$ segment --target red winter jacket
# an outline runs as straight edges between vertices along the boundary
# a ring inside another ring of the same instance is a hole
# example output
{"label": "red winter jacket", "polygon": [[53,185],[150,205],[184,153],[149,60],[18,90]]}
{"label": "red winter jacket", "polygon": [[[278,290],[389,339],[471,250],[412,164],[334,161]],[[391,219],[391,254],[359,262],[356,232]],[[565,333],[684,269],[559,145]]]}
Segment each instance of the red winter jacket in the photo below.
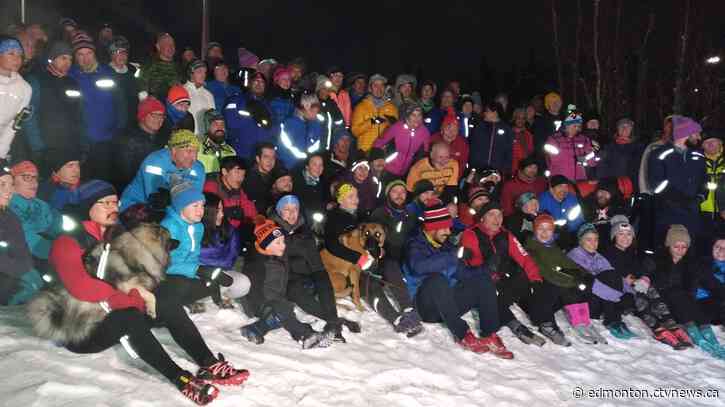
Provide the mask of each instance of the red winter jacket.
{"label": "red winter jacket", "polygon": [[537,196],[547,189],[547,180],[543,177],[537,177],[530,182],[522,180],[517,174],[514,178],[504,182],[501,192],[501,203],[504,216],[512,215],[515,211],[515,203],[517,198],[522,194],[526,192],[532,192]]}
{"label": "red winter jacket", "polygon": [[514,132],[514,135],[512,151],[512,168],[511,173],[514,174],[519,170],[519,162],[533,153],[534,149],[533,140],[533,135],[525,128],[513,128]]}
{"label": "red winter jacket", "polygon": [[254,218],[257,214],[255,204],[250,200],[242,189],[236,190],[231,190],[225,187],[220,179],[221,175],[214,177],[210,177],[206,180],[203,188],[203,192],[215,194],[222,199],[226,218],[234,228],[238,228],[243,223],[253,223]]}
{"label": "red winter jacket", "polygon": [[[65,287],[72,296],[79,300],[93,303],[106,302],[111,309],[137,308],[140,312],[145,312],[145,303],[136,289],[132,289],[128,294],[121,292],[106,282],[91,276],[85,269],[82,259],[85,250],[73,236],[63,235],[53,242],[49,256],[49,262],[53,267]],[[86,232],[98,241],[102,238],[100,225],[91,221],[86,221],[82,223]]]}
{"label": "red winter jacket", "polygon": [[[485,261],[479,247],[478,238],[473,228],[478,228],[489,237],[489,241],[493,242],[494,238],[500,234],[505,233],[508,239],[508,256],[522,268],[526,274],[529,281],[543,281],[539,271],[539,267],[518,241],[513,234],[502,228],[497,233],[492,235],[480,224],[468,228],[462,233],[461,244],[463,247],[471,249],[473,257],[466,261],[468,266],[477,267],[483,265]],[[495,253],[496,247],[492,242],[491,247]]]}

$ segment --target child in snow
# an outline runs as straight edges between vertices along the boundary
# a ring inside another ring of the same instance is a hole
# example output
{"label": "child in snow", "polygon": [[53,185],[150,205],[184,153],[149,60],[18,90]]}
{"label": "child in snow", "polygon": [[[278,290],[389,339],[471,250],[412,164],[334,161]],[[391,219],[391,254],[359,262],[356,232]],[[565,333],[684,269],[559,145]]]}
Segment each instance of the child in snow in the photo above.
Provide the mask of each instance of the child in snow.
{"label": "child in snow", "polygon": [[706,262],[698,279],[697,289],[695,294],[697,302],[708,321],[714,324],[725,324],[725,236],[720,236],[713,242],[712,253],[712,259]]}

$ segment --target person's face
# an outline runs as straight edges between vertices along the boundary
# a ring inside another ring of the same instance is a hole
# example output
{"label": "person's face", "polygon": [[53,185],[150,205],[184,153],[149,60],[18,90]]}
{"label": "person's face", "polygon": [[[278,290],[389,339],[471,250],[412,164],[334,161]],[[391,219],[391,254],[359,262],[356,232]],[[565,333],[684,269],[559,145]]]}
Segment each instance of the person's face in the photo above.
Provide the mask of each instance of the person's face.
{"label": "person's face", "polygon": [[473,200],[470,207],[476,211],[480,210],[483,206],[490,202],[490,198],[486,195],[482,195]]}
{"label": "person's face", "polygon": [[568,193],[568,185],[564,184],[561,184],[551,188],[550,189],[552,195],[557,201],[562,202],[566,197]]}
{"label": "person's face", "polygon": [[21,196],[26,199],[31,199],[36,197],[39,183],[38,180],[38,172],[27,171],[29,172],[24,172],[14,177],[15,192]]}
{"label": "person's face", "polygon": [[259,168],[262,173],[268,173],[274,168],[276,161],[276,150],[268,148],[263,148],[260,155],[255,158]]}
{"label": "person's face", "polygon": [[202,220],[204,213],[205,208],[204,205],[204,201],[199,201],[192,203],[183,208],[180,215],[185,221],[191,224],[198,223]]}
{"label": "person's face", "polygon": [[274,182],[273,188],[278,192],[283,193],[287,192],[291,192],[293,188],[293,181],[291,176],[287,175],[279,178]]}
{"label": "person's face", "polygon": [[223,51],[221,48],[217,47],[211,47],[207,52],[208,56],[213,59],[223,59]]}
{"label": "person's face", "polygon": [[460,94],[460,82],[456,81],[451,81],[448,86],[456,95]]}
{"label": "person's face", "polygon": [[505,108],[506,108],[508,104],[508,100],[506,96],[497,96],[499,97],[495,98],[495,101],[499,103]]}
{"label": "person's face", "polygon": [[276,83],[281,89],[288,90],[291,88],[292,81],[290,76],[288,75],[282,75],[282,76],[278,78]]}
{"label": "person's face", "polygon": [[171,148],[171,157],[177,168],[183,169],[187,169],[192,167],[194,163],[197,159],[198,149],[193,147],[186,147],[182,148]]}
{"label": "person's face", "polygon": [[615,235],[615,244],[619,249],[625,250],[631,246],[633,242],[634,238],[633,234],[628,231],[621,231]]}
{"label": "person's face", "polygon": [[452,107],[454,102],[454,97],[453,93],[449,90],[447,90],[441,93],[441,108],[443,109],[447,109],[448,107]]}
{"label": "person's face", "polygon": [[350,137],[341,137],[338,142],[333,146],[335,155],[339,158],[346,159],[349,153],[351,142]]}
{"label": "person's face", "polygon": [[461,109],[463,114],[467,116],[471,115],[473,111],[474,107],[473,108],[473,103],[469,101],[467,101],[462,105]]}
{"label": "person's face", "polygon": [[597,190],[596,197],[597,203],[600,208],[604,208],[608,206],[610,202],[612,197],[610,192],[605,190]]}
{"label": "person's face", "polygon": [[320,105],[315,103],[316,104],[312,104],[309,108],[304,108],[303,113],[303,115],[307,121],[313,121],[317,120],[317,115],[319,114],[320,110]]}
{"label": "person's face", "polygon": [[388,195],[390,202],[401,208],[405,203],[407,196],[407,191],[405,187],[401,185],[397,185],[390,190]]}
{"label": "person's face", "polygon": [[714,244],[712,253],[714,260],[719,261],[725,261],[725,239],[718,239]]}
{"label": "person's face", "polygon": [[157,111],[156,112],[152,112],[146,115],[143,120],[143,124],[146,130],[150,130],[153,134],[154,133],[158,132],[163,125],[165,116],[165,112]]}
{"label": "person's face", "polygon": [[525,127],[526,123],[526,116],[524,111],[517,111],[515,115],[514,116],[514,126],[520,128],[521,128]]}
{"label": "person's face", "polygon": [[215,221],[215,225],[220,227],[222,223],[224,218],[223,202],[221,201],[220,200],[217,206],[217,209]]}
{"label": "person's face", "polygon": [[281,213],[280,215],[282,219],[286,221],[290,225],[294,225],[297,223],[299,215],[299,206],[291,204],[287,204],[281,209]]}
{"label": "person's face", "polygon": [[92,221],[104,227],[112,226],[118,222],[119,206],[119,200],[116,194],[106,196],[96,201],[91,207],[89,211],[89,216]]}
{"label": "person's face", "polygon": [[486,212],[486,214],[482,217],[481,221],[484,227],[490,232],[494,233],[498,232],[501,228],[503,221],[503,215],[501,210],[493,209]]}
{"label": "person's face", "polygon": [[279,257],[283,256],[286,246],[284,236],[280,236],[272,241],[267,247],[266,251],[272,256]]}
{"label": "person's face", "polygon": [[441,229],[435,230],[429,233],[430,237],[436,242],[440,244],[441,244],[445,243],[451,234],[451,232],[450,228],[443,228],[445,229]]}
{"label": "person's face", "polygon": [[679,259],[685,256],[689,248],[689,246],[684,242],[675,242],[671,247],[670,245],[669,249],[671,256],[675,259]]}
{"label": "person's face", "polygon": [[215,80],[226,83],[228,81],[229,73],[229,68],[225,65],[217,65],[214,70],[214,76]]}
{"label": "person's face", "polygon": [[416,109],[409,115],[406,121],[406,122],[410,128],[415,129],[419,127],[420,127],[423,122],[423,115],[421,110],[420,109]]}
{"label": "person's face", "polygon": [[212,138],[212,140],[218,144],[224,142],[225,138],[225,124],[224,120],[213,120],[210,124],[208,131],[208,136]]}
{"label": "person's face", "polygon": [[71,161],[66,163],[60,168],[56,174],[59,180],[63,183],[69,185],[76,185],[80,180],[81,173],[79,161]]}
{"label": "person's face", "polygon": [[487,108],[486,108],[483,113],[484,119],[485,121],[494,122],[499,120],[498,111],[497,113],[494,109],[493,111]]}
{"label": "person's face", "polygon": [[412,93],[412,84],[408,83],[405,83],[399,87],[399,91],[402,96],[406,98],[410,97]]}
{"label": "person's face", "polygon": [[536,114],[536,110],[534,106],[533,105],[529,105],[526,109],[526,117],[527,121],[531,123],[532,122],[534,121]]}
{"label": "person's face", "polygon": [[531,178],[533,178],[537,176],[538,172],[538,165],[536,164],[532,164],[523,168],[523,173],[526,177]]}
{"label": "person's face", "polygon": [[53,59],[51,63],[55,69],[62,73],[63,75],[67,74],[71,66],[73,61],[72,56],[68,55],[61,55]]}
{"label": "person's face", "polygon": [[5,208],[8,206],[13,194],[14,190],[14,186],[13,177],[9,174],[0,177],[0,208]]}
{"label": "person's face", "polygon": [[366,79],[362,78],[358,78],[353,82],[352,87],[353,91],[358,94],[364,94],[367,87],[367,83]]}
{"label": "person's face", "polygon": [[182,112],[188,112],[188,111],[190,107],[190,103],[185,101],[181,102],[178,102],[173,105],[176,109]]}
{"label": "person's face", "polygon": [[618,137],[628,140],[628,142],[631,142],[631,138],[632,128],[630,125],[622,125],[617,129],[618,133]]}
{"label": "person's face", "polygon": [[207,69],[204,67],[200,67],[202,68],[198,68],[193,71],[191,76],[191,80],[195,85],[200,86],[198,85],[203,85],[206,79],[207,73]]}
{"label": "person's face", "polygon": [[702,143],[702,141],[700,133],[696,133],[691,135],[685,140],[685,144],[688,148],[693,149],[699,149]]}
{"label": "person's face", "polygon": [[318,156],[313,156],[309,161],[307,165],[307,169],[308,173],[314,177],[319,178],[322,174],[324,170],[324,164],[322,158]]}
{"label": "person's face", "polygon": [[175,42],[173,38],[169,36],[165,36],[157,42],[156,47],[160,58],[165,61],[169,61],[173,60],[173,57],[175,53]]}
{"label": "person's face", "polygon": [[337,89],[342,89],[343,79],[344,81],[344,74],[341,72],[335,72],[330,74],[330,79],[336,90]]}
{"label": "person's face", "polygon": [[377,98],[381,98],[384,96],[385,90],[385,83],[382,81],[373,81],[371,85],[371,93]]}
{"label": "person's face", "polygon": [[111,28],[107,27],[105,27],[100,31],[99,36],[101,40],[105,41],[109,41],[111,40],[113,36],[113,32]]}
{"label": "person's face", "polygon": [[345,209],[352,210],[358,210],[359,200],[357,189],[353,188],[342,200],[340,203],[340,206]]}
{"label": "person's face", "polygon": [[568,137],[573,137],[580,133],[581,131],[581,124],[571,124],[567,126],[566,126],[565,130]]}
{"label": "person's face", "polygon": [[600,126],[600,124],[598,120],[596,119],[591,119],[586,122],[586,128],[592,130],[599,130]]}
{"label": "person's face", "polygon": [[445,125],[442,130],[442,137],[444,141],[450,144],[454,141],[457,136],[459,127],[457,122],[453,122]]}
{"label": "person's face", "polygon": [[554,232],[554,224],[546,222],[539,225],[534,231],[536,239],[541,242],[547,242],[551,240],[553,236]]}
{"label": "person's face", "polygon": [[383,158],[378,158],[380,159],[373,160],[371,164],[373,172],[375,175],[379,175],[383,173],[385,165],[385,159]]}
{"label": "person's face", "polygon": [[317,91],[318,99],[322,101],[324,101],[328,99],[330,93],[330,89],[326,88],[327,87],[322,87]]}
{"label": "person's face", "polygon": [[302,77],[303,73],[302,67],[298,65],[291,65],[289,68],[291,72],[291,80],[296,82],[297,81]]}
{"label": "person's face", "polygon": [[262,78],[258,77],[254,79],[253,79],[251,83],[251,90],[254,95],[259,96],[263,95],[266,89],[266,84],[265,82]]}
{"label": "person's face", "polygon": [[443,145],[439,145],[431,151],[431,161],[436,168],[443,168],[449,163],[450,159],[450,149]]}
{"label": "person's face", "polygon": [[555,98],[550,105],[550,112],[557,113],[561,110],[562,104],[562,102],[559,98]]}
{"label": "person's face", "polygon": [[246,171],[237,166],[236,166],[230,170],[227,170],[223,168],[221,170],[222,178],[225,184],[226,184],[233,189],[240,189],[246,175]]}
{"label": "person's face", "polygon": [[75,56],[75,60],[78,65],[82,68],[89,68],[96,63],[96,59],[95,52],[91,49],[87,48],[83,48],[76,51]]}
{"label": "person's face", "polygon": [[424,85],[421,89],[421,98],[424,100],[429,100],[433,98],[434,96],[434,91],[432,86],[430,85]]}
{"label": "person's face", "polygon": [[356,182],[361,183],[365,181],[369,175],[369,167],[365,165],[358,165],[353,172],[353,175]]}
{"label": "person's face", "polygon": [[186,50],[182,53],[181,57],[182,61],[184,61],[186,63],[190,62],[196,58],[195,52],[192,50]]}
{"label": "person's face", "polygon": [[128,62],[128,52],[125,50],[120,50],[111,54],[111,60],[113,65],[120,67],[125,66]]}
{"label": "person's face", "polygon": [[426,202],[435,197],[435,191],[425,191],[419,195],[419,200],[422,202]]}
{"label": "person's face", "polygon": [[719,155],[722,151],[722,147],[723,145],[721,139],[712,138],[702,142],[702,146],[705,153],[710,156],[714,156]]}
{"label": "person's face", "polygon": [[522,208],[522,212],[529,215],[537,215],[539,211],[539,203],[537,199],[530,199]]}
{"label": "person's face", "polygon": [[599,235],[596,233],[586,233],[580,240],[580,245],[585,251],[589,253],[593,253],[597,251],[599,240]]}

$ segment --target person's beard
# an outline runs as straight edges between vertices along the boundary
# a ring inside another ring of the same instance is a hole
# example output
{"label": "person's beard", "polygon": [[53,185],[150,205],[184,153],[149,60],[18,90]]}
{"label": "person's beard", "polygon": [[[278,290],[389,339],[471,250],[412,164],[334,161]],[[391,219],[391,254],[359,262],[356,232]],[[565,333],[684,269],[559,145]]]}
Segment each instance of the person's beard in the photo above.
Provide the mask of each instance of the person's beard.
{"label": "person's beard", "polygon": [[401,210],[405,208],[405,201],[404,201],[400,204],[395,203],[393,200],[389,199],[388,200],[389,204],[391,208],[398,210]]}
{"label": "person's beard", "polygon": [[700,149],[702,143],[701,140],[693,140],[688,138],[685,143],[685,146],[689,149],[693,150],[697,150]]}
{"label": "person's beard", "polygon": [[596,201],[598,209],[604,209],[610,206],[611,200],[611,199],[604,200],[600,199],[597,199]]}
{"label": "person's beard", "polygon": [[221,130],[216,130],[211,137],[214,142],[218,144],[222,144],[225,140],[225,131]]}

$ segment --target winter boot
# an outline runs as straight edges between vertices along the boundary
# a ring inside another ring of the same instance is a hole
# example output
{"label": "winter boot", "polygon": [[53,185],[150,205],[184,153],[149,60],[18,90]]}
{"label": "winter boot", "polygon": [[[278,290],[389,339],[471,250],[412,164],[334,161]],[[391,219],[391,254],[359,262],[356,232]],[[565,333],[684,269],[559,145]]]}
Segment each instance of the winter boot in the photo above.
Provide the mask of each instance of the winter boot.
{"label": "winter boot", "polygon": [[329,333],[332,337],[333,342],[346,343],[346,340],[342,334],[342,323],[339,321],[335,322],[327,322],[324,328],[324,332]]}
{"label": "winter boot", "polygon": [[504,359],[514,359],[514,354],[507,349],[500,338],[495,332],[489,336],[484,338],[480,338],[479,341],[487,348],[486,352],[491,352],[495,356]]}
{"label": "winter boot", "polygon": [[260,344],[264,343],[264,335],[266,334],[267,330],[263,321],[257,321],[249,325],[244,326],[240,328],[240,334],[245,338],[251,342],[256,344]]}
{"label": "winter boot", "polygon": [[197,314],[206,312],[206,306],[203,302],[199,301],[192,303],[189,308],[189,313],[192,314]]}
{"label": "winter boot", "polygon": [[721,356],[725,356],[725,347],[722,346],[717,339],[712,329],[711,325],[703,325],[699,327],[700,332],[705,340],[709,343],[714,347],[718,348]]}
{"label": "winter boot", "polygon": [[459,345],[466,350],[476,353],[486,353],[488,350],[488,348],[482,344],[480,340],[474,335],[472,331],[468,330],[463,339],[458,342]]}
{"label": "winter boot", "polygon": [[654,336],[657,341],[661,342],[670,346],[675,350],[683,350],[687,348],[691,347],[691,344],[681,341],[675,334],[668,330],[664,328],[660,328],[654,332]]}
{"label": "winter boot", "polygon": [[249,371],[245,369],[235,369],[229,362],[225,361],[224,356],[219,352],[217,361],[210,366],[200,368],[197,373],[197,378],[209,384],[224,385],[241,385],[250,375]]}
{"label": "winter boot", "polygon": [[590,344],[594,344],[598,343],[597,336],[592,330],[588,329],[591,325],[588,303],[584,302],[580,303],[572,304],[564,306],[565,313],[577,336],[585,343]]}
{"label": "winter boot", "polygon": [[692,341],[696,346],[701,348],[707,353],[717,358],[725,359],[725,354],[722,353],[719,346],[714,345],[706,340],[702,334],[699,329],[694,323],[691,323],[686,326],[687,332]]}
{"label": "winter boot", "polygon": [[550,340],[552,342],[558,345],[566,347],[571,346],[571,343],[565,336],[555,323],[551,322],[545,322],[540,325],[538,329],[540,333]]}
{"label": "winter boot", "polygon": [[176,380],[176,385],[184,396],[193,401],[198,405],[206,405],[210,403],[218,396],[219,392],[217,387],[193,376],[189,371],[183,371]]}
{"label": "winter boot", "polygon": [[678,339],[682,343],[686,345],[688,347],[692,347],[694,346],[692,340],[687,333],[681,326],[677,325],[673,326],[675,327],[669,328],[669,331],[673,333]]}
{"label": "winter boot", "polygon": [[630,339],[635,337],[635,336],[622,321],[618,321],[605,326],[613,336],[618,339],[625,340]]}
{"label": "winter boot", "polygon": [[423,331],[423,326],[420,318],[417,312],[412,308],[406,308],[403,312],[396,320],[393,324],[396,332],[401,333],[405,333],[407,337],[411,338],[415,336]]}
{"label": "winter boot", "polygon": [[360,333],[361,331],[361,327],[359,323],[355,321],[350,320],[343,318],[339,318],[341,323],[346,327],[347,327],[350,332],[355,333]]}
{"label": "winter boot", "polygon": [[324,348],[328,347],[332,344],[333,340],[333,334],[330,332],[320,332],[314,331],[310,329],[310,332],[301,338],[299,342],[301,343],[303,349],[320,348]]}
{"label": "winter boot", "polygon": [[597,344],[598,342],[596,336],[594,336],[588,326],[579,325],[574,327],[574,330],[580,340],[587,344]]}
{"label": "winter boot", "polygon": [[507,326],[517,338],[526,344],[533,344],[540,347],[544,345],[546,341],[542,337],[535,334],[526,326],[521,323],[516,318],[507,324]]}

